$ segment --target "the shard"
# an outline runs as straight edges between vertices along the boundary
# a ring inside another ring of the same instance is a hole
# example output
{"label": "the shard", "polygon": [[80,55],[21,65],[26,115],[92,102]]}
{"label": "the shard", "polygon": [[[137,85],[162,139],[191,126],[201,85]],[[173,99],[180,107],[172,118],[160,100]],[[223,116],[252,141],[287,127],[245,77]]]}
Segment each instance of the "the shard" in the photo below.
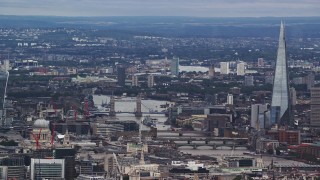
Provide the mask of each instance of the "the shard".
{"label": "the shard", "polygon": [[273,88],[272,96],[271,111],[271,124],[275,124],[284,125],[290,123],[290,112],[289,95],[288,76],[287,65],[286,52],[285,29],[284,24],[281,22],[279,41],[277,55],[276,67],[275,72]]}

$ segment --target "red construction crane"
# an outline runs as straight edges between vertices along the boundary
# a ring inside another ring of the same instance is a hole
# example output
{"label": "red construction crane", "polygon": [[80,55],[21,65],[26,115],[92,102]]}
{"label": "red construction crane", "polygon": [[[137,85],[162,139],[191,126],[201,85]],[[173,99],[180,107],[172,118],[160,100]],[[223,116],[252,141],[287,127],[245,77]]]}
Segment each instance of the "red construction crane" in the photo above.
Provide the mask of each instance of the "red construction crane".
{"label": "red construction crane", "polygon": [[36,142],[36,150],[39,150],[40,148],[39,140],[40,140],[41,133],[42,129],[41,128],[38,134],[35,134],[31,133],[33,137]]}
{"label": "red construction crane", "polygon": [[87,119],[89,115],[88,102],[87,98],[85,98],[85,107],[84,112],[86,120]]}
{"label": "red construction crane", "polygon": [[72,106],[74,113],[74,117],[76,122],[77,120],[77,111],[75,107],[76,106]]}
{"label": "red construction crane", "polygon": [[50,145],[51,143],[51,148],[53,148],[54,144],[55,131],[55,127],[56,125],[54,122],[51,135],[51,140]]}

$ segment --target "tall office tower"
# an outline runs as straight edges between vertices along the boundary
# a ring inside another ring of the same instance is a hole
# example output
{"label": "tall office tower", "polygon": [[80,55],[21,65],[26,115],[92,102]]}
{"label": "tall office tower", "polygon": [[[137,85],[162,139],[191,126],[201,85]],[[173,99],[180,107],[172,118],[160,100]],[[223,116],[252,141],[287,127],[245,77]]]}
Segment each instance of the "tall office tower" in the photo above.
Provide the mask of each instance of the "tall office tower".
{"label": "tall office tower", "polygon": [[138,79],[139,79],[138,76],[139,75],[132,75],[132,86],[139,86]]}
{"label": "tall office tower", "polygon": [[220,74],[229,74],[230,73],[229,66],[229,62],[220,62]]}
{"label": "tall office tower", "polygon": [[245,74],[245,63],[243,62],[241,62],[237,64],[237,75],[240,76],[244,76]]}
{"label": "tall office tower", "polygon": [[5,72],[6,71],[10,70],[10,61],[8,60],[3,60],[3,63],[2,68]]}
{"label": "tall office tower", "polygon": [[171,75],[173,75],[178,76],[179,74],[179,58],[177,57],[173,57],[173,59],[171,61],[171,67],[170,65]]}
{"label": "tall office tower", "polygon": [[271,124],[284,124],[293,123],[291,122],[290,121],[290,116],[289,93],[288,79],[287,68],[286,49],[285,32],[285,28],[283,23],[281,22],[279,41],[278,48],[276,65],[274,81],[273,88],[272,96],[271,111]]}
{"label": "tall office tower", "polygon": [[154,74],[153,76],[152,74],[148,76],[148,87],[150,88],[154,86]]}
{"label": "tall office tower", "polygon": [[291,87],[290,90],[290,101],[292,106],[295,106],[297,103],[297,97],[295,88]]}
{"label": "tall office tower", "polygon": [[320,126],[320,87],[314,87],[312,88],[311,89],[311,108],[310,125],[313,126]]}
{"label": "tall office tower", "polygon": [[63,159],[33,159],[32,157],[31,162],[31,180],[46,179],[64,179],[65,177],[65,160]]}
{"label": "tall office tower", "polygon": [[254,77],[252,76],[245,76],[245,78],[244,85],[247,86],[254,86]]}
{"label": "tall office tower", "polygon": [[215,69],[214,65],[211,65],[209,68],[209,79],[210,79],[214,78],[215,74]]}
{"label": "tall office tower", "polygon": [[264,59],[262,58],[258,58],[258,67],[264,67]]}
{"label": "tall office tower", "polygon": [[9,72],[8,71],[0,70],[0,113],[1,125],[4,126],[5,124],[5,101],[7,85],[9,76]]}
{"label": "tall office tower", "polygon": [[233,105],[233,95],[232,94],[228,94],[227,99],[227,104],[232,105]]}
{"label": "tall office tower", "polygon": [[120,66],[117,66],[117,75],[118,85],[121,86],[125,86],[126,73],[125,72],[126,68],[122,65],[118,65]]}
{"label": "tall office tower", "polygon": [[265,128],[265,113],[266,113],[268,109],[266,104],[252,104],[251,107],[251,127],[258,130],[261,129]]}
{"label": "tall office tower", "polygon": [[313,87],[314,87],[315,76],[312,72],[308,74],[307,79],[307,83],[306,81],[307,87],[308,91],[309,90]]}

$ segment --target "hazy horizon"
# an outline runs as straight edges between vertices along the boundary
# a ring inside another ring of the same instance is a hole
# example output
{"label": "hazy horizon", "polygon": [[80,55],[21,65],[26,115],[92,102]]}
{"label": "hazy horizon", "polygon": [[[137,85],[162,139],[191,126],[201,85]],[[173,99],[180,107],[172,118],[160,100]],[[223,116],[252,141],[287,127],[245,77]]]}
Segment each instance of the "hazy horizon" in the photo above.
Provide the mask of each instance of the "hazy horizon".
{"label": "hazy horizon", "polygon": [[1,7],[0,8],[1,15],[11,15],[42,16],[57,16],[80,17],[98,17],[121,16],[148,16],[201,17],[315,17],[320,16],[320,4],[318,0],[270,0],[266,2],[262,0],[186,0],[164,0],[160,1],[152,0],[76,0],[27,0],[0,0]]}

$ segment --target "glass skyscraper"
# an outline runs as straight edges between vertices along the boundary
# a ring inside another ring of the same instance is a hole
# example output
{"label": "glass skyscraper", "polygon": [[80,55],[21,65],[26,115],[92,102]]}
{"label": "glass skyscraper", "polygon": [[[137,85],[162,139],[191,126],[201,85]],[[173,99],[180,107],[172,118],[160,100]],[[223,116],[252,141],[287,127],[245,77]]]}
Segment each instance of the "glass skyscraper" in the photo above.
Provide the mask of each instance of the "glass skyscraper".
{"label": "glass skyscraper", "polygon": [[177,57],[173,57],[173,59],[171,61],[171,67],[170,65],[171,75],[173,75],[178,76],[179,74],[179,58]]}
{"label": "glass skyscraper", "polygon": [[0,70],[0,113],[1,125],[5,124],[4,123],[5,113],[4,106],[5,108],[5,103],[6,91],[9,74],[8,71]]}
{"label": "glass skyscraper", "polygon": [[289,94],[288,79],[287,68],[286,49],[285,32],[285,28],[283,23],[281,22],[279,41],[278,48],[276,66],[274,80],[272,96],[271,111],[271,124],[277,124],[282,125],[290,123],[290,113]]}

